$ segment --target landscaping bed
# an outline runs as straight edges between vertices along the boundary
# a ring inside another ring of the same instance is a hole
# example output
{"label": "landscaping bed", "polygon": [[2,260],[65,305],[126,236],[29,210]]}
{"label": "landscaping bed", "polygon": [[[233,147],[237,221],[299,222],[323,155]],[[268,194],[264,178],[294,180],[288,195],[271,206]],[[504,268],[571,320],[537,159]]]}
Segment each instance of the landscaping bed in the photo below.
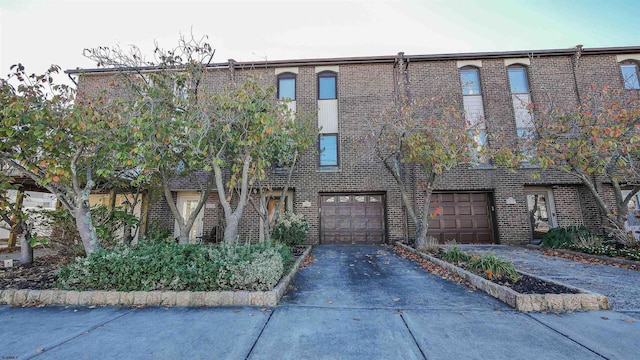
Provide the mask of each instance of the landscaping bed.
{"label": "landscaping bed", "polygon": [[419,256],[459,276],[477,288],[515,308],[520,311],[571,310],[604,310],[609,309],[608,299],[603,295],[570,286],[554,281],[523,272],[518,272],[520,277],[516,284],[522,282],[518,287],[506,277],[496,277],[491,280],[484,278],[462,268],[428,254],[418,251],[413,248],[403,244],[397,244],[402,248]]}
{"label": "landscaping bed", "polygon": [[139,291],[95,290],[62,290],[56,287],[57,273],[60,268],[67,263],[58,256],[44,256],[36,259],[34,266],[30,267],[15,266],[11,268],[0,268],[0,304],[8,304],[16,306],[73,305],[151,306],[276,306],[285,291],[288,284],[299,267],[309,254],[311,247],[296,246],[293,253],[299,255],[288,271],[271,290],[253,291],[244,290],[234,291],[229,289],[212,291],[189,291],[161,290]]}

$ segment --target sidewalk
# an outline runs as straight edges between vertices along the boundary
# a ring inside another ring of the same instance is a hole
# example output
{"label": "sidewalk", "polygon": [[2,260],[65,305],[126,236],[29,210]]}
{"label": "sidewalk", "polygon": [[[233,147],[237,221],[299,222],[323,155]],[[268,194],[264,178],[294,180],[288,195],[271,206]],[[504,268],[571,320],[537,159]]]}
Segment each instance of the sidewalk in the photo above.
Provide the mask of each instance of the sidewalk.
{"label": "sidewalk", "polygon": [[528,314],[516,312],[482,292],[472,292],[465,287],[426,273],[411,262],[398,257],[387,247],[352,247],[320,246],[313,249],[317,262],[299,272],[281,305],[274,308],[243,307],[239,308],[152,308],[138,309],[107,307],[101,308],[20,308],[0,307],[0,323],[5,331],[0,339],[0,357],[16,357],[20,359],[109,359],[113,358],[142,359],[459,359],[640,359],[640,316],[612,311],[588,312],[565,314]]}

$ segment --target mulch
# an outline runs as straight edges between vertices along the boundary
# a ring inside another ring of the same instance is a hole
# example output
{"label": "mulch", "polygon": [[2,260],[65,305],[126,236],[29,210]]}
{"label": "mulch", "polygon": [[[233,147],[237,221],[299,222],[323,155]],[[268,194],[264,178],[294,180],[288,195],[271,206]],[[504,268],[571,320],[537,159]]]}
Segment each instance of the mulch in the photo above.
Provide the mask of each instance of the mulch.
{"label": "mulch", "polygon": [[636,264],[616,262],[616,261],[605,259],[600,259],[592,257],[579,255],[580,254],[571,254],[548,249],[541,248],[537,251],[541,251],[544,255],[557,257],[564,258],[570,260],[588,264],[601,265],[607,265],[619,268],[631,269],[632,270],[640,271],[640,265]]}
{"label": "mulch", "polygon": [[22,266],[14,261],[14,266],[9,268],[0,268],[0,290],[15,289],[29,289],[36,290],[53,289],[57,278],[56,271],[66,265],[73,259],[58,255],[44,255],[35,259],[32,266]]}

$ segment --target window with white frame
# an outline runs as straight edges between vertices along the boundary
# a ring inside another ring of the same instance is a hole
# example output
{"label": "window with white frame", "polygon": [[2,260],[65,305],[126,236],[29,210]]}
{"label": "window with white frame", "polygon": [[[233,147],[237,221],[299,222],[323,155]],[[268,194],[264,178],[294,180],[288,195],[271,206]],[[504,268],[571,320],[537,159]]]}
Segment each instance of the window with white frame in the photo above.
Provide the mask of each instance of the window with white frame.
{"label": "window with white frame", "polygon": [[474,151],[476,155],[476,161],[479,163],[486,163],[486,159],[481,159],[479,156],[480,151],[487,145],[486,127],[479,75],[479,69],[471,66],[466,66],[460,69],[460,77],[461,81],[464,107],[466,120],[469,124],[476,144]]}
{"label": "window with white frame", "polygon": [[318,67],[316,70],[317,77],[318,119],[319,135],[318,140],[318,163],[319,169],[328,170],[337,170],[339,163],[338,111],[338,104],[337,97],[338,93],[337,84],[337,67]]}
{"label": "window with white frame", "polygon": [[[514,65],[508,68],[508,73],[511,93],[516,125],[518,139],[523,143],[530,141],[535,135],[532,113],[530,108],[531,100],[526,66]],[[533,155],[525,153],[525,157]]]}
{"label": "window with white frame", "polygon": [[622,76],[623,78],[624,88],[628,90],[635,90],[640,89],[640,78],[638,70],[638,66],[637,63],[630,61],[625,61],[620,65],[621,69]]}

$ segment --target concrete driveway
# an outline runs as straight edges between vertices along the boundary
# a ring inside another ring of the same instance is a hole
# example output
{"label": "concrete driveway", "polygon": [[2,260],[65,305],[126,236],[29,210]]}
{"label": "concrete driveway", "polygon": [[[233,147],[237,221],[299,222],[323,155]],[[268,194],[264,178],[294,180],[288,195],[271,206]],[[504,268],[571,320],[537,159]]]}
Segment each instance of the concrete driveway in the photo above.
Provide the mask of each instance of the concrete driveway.
{"label": "concrete driveway", "polygon": [[0,356],[5,358],[80,359],[111,358],[146,359],[403,359],[632,359],[640,357],[640,318],[612,311],[563,314],[525,314],[516,312],[481,292],[471,292],[463,286],[451,283],[426,273],[409,261],[399,258],[386,247],[348,247],[320,246],[313,249],[317,262],[299,272],[286,296],[277,308],[154,308],[136,309],[107,307],[94,309],[53,307],[19,309],[0,306],[0,323],[5,330],[0,338]]}

